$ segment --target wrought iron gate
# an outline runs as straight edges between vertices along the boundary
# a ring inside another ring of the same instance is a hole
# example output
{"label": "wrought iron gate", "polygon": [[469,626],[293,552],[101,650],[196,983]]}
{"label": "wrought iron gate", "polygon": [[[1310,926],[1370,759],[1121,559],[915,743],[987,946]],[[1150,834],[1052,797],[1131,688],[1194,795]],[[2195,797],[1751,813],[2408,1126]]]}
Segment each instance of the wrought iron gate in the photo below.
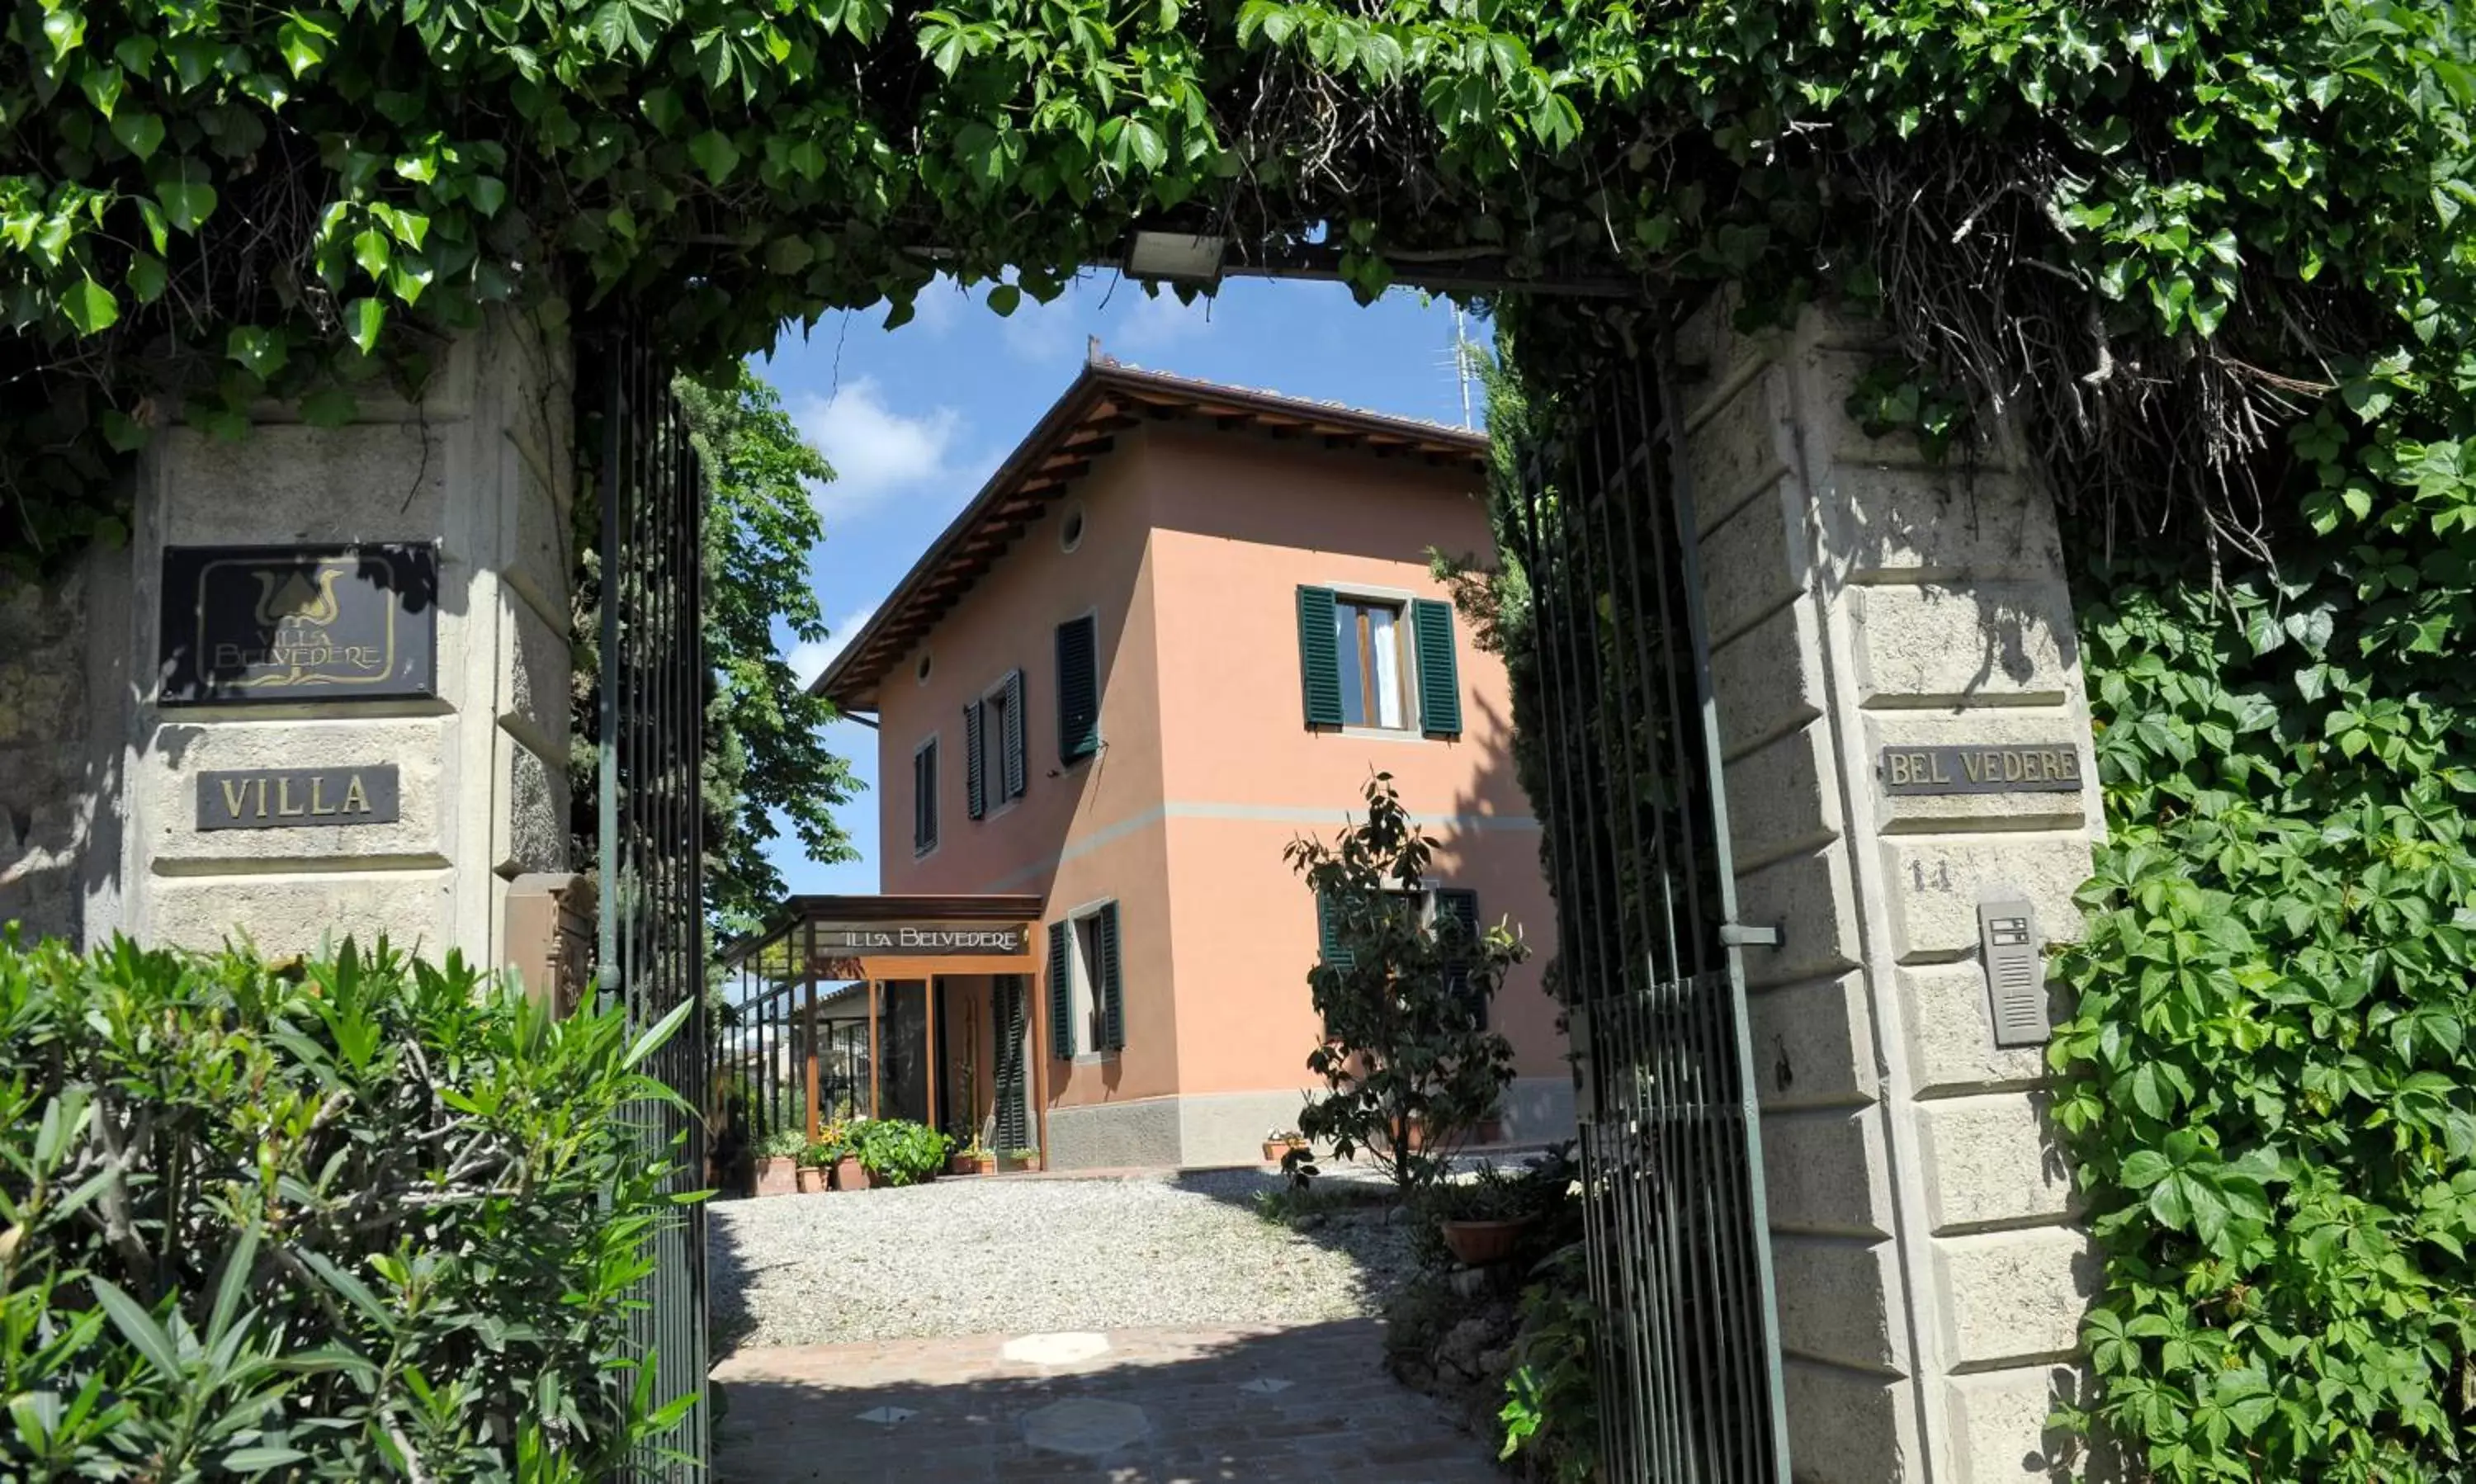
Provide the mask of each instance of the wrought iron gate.
{"label": "wrought iron gate", "polygon": [[[603,895],[598,960],[600,992],[626,1004],[632,1026],[652,1026],[684,1002],[692,1005],[687,1021],[647,1066],[685,1105],[648,1100],[631,1110],[649,1155],[671,1154],[676,1166],[667,1187],[680,1195],[705,1187],[706,1131],[706,1086],[702,742],[707,676],[701,644],[703,472],[664,366],[634,335],[620,333],[589,345],[578,408],[588,421],[579,447],[596,464],[591,488],[600,511],[596,841]],[[638,1353],[653,1357],[656,1402],[704,1394],[706,1368],[706,1220],[700,1203],[649,1237],[653,1268],[631,1323]],[[702,1481],[709,1459],[707,1408],[701,1402],[634,1460],[635,1480]]]}
{"label": "wrought iron gate", "polygon": [[1775,1311],[1743,982],[1734,945],[1754,938],[1737,925],[1690,490],[1684,478],[1673,393],[1643,365],[1626,361],[1549,411],[1554,429],[1532,453],[1509,534],[1530,582],[1541,778],[1558,920],[1561,983],[1575,1047],[1591,1286],[1600,1320],[1597,1356],[1603,1476],[1613,1484],[1785,1484],[1789,1476]]}

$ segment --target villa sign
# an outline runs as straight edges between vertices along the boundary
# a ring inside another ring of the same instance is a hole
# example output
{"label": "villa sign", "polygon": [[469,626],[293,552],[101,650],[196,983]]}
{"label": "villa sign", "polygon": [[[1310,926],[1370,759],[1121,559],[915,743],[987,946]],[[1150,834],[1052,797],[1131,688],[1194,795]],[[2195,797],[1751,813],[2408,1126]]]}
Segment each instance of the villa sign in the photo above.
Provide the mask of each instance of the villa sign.
{"label": "villa sign", "polygon": [[918,956],[1016,956],[1028,952],[1028,927],[1025,925],[983,925],[923,923],[879,923],[873,924],[817,925],[816,948],[820,953],[842,955]]}

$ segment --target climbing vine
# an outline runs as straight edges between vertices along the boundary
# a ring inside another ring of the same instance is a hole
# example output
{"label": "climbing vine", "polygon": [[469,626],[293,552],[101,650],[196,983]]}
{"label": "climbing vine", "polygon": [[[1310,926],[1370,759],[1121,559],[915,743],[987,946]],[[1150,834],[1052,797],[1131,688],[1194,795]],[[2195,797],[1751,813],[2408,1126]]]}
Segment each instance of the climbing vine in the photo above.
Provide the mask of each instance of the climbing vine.
{"label": "climbing vine", "polygon": [[[1492,284],[1541,383],[1645,336],[1702,286],[1728,283],[1756,318],[1831,296],[1883,317],[1902,353],[1869,383],[1860,416],[1940,442],[2016,437],[2073,519],[2112,835],[2087,894],[2091,935],[2064,963],[2081,998],[2055,1044],[2058,1102],[2107,1255],[2086,1410],[2172,1480],[2454,1477],[2470,1337],[2469,879],[2464,673],[2476,656],[2476,242],[2469,119],[2476,90],[2466,7],[2367,0],[313,0],[289,9],[215,0],[12,0],[0,68],[0,568],[28,571],[121,533],[126,456],[171,419],[237,436],[258,398],[288,398],[313,423],[352,416],[357,387],[419,381],[441,339],[503,304],[552,314],[634,301],[684,365],[714,367],[833,309],[889,302],[896,321],[934,272],[981,284],[999,313],[1120,254],[1137,224],[1226,235],[1239,256],[1334,273],[1367,295],[1396,281]],[[1614,298],[1523,298],[1539,284]]]}
{"label": "climbing vine", "polygon": [[[1397,279],[1651,290],[1726,280],[1764,313],[1828,292],[1879,304],[1933,381],[2009,412],[2071,491],[2149,516],[2197,496],[2224,533],[2261,537],[2278,487],[2256,467],[2281,426],[2334,387],[2361,405],[2415,377],[2452,378],[2466,327],[2468,50],[2458,8],[2289,0],[2037,0],[1990,11],[1968,0],[1616,4],[1561,0],[331,0],[283,9],[204,0],[12,0],[0,53],[0,339],[2,558],[21,567],[120,529],[114,473],[153,426],[177,418],[233,436],[261,395],[292,399],[312,422],[347,418],[372,380],[418,381],[440,337],[500,304],[594,306],[642,298],[691,370],[747,353],[833,309],[890,302],[897,321],[934,271],[986,284],[994,309],[1052,295],[1077,265],[1116,260],[1136,223],[1226,234],[1244,259],[1305,263],[1373,294]],[[1568,315],[1533,350],[1549,358],[1626,335],[1635,309]]]}
{"label": "climbing vine", "polygon": [[[2083,895],[2091,931],[2063,963],[2079,1002],[2049,1053],[2064,1080],[2054,1108],[2091,1199],[2109,1280],[2085,1331],[2100,1391],[2092,1406],[2067,1410],[2138,1443],[2160,1479],[2394,1481],[2463,1478],[2476,1310],[2476,868],[2467,815],[2476,781],[2467,667],[2476,646],[2476,499],[2454,440],[2391,444],[2354,480],[2324,472],[2343,493],[2268,565],[2214,577],[2201,561],[2096,562],[2084,584],[2082,626],[2112,836]],[[2333,458],[2345,444],[2334,417],[2296,428],[2299,455]]]}

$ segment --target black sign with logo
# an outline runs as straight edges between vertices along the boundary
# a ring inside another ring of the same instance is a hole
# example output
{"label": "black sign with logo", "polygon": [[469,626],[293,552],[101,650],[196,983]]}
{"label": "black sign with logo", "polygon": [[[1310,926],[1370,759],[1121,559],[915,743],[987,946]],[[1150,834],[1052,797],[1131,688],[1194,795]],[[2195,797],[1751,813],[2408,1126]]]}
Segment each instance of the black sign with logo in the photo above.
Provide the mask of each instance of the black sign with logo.
{"label": "black sign with logo", "polygon": [[400,816],[400,784],[398,769],[393,763],[359,766],[209,771],[199,774],[197,828],[201,830],[297,828],[396,823]]}
{"label": "black sign with logo", "polygon": [[162,705],[427,698],[435,694],[437,549],[429,543],[372,543],[356,545],[166,548],[161,646]]}

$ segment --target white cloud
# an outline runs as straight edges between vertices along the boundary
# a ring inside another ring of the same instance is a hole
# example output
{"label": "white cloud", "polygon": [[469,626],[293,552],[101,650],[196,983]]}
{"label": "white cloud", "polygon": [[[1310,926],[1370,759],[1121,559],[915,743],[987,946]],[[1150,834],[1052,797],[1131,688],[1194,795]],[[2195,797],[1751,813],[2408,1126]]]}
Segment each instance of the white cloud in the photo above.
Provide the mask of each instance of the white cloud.
{"label": "white cloud", "polygon": [[827,639],[815,642],[804,641],[793,645],[784,657],[803,687],[812,683],[859,632],[875,613],[877,607],[873,604],[829,626]]}
{"label": "white cloud", "polygon": [[846,383],[830,401],[811,395],[799,400],[792,411],[803,434],[822,452],[838,477],[816,492],[816,504],[828,520],[854,515],[896,493],[956,481],[963,476],[955,460],[962,421],[956,408],[941,407],[911,416],[890,407],[873,379],[861,378]]}

